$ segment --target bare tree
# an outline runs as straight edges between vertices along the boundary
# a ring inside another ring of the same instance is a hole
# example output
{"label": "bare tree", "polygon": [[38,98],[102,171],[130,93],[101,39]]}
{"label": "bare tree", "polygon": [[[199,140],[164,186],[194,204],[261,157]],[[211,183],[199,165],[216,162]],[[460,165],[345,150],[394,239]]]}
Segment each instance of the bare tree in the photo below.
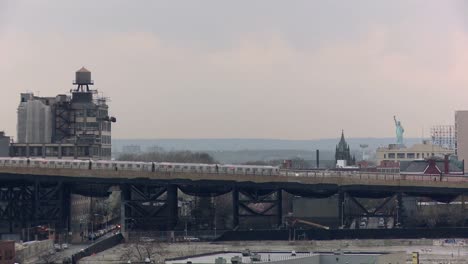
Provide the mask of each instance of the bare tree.
{"label": "bare tree", "polygon": [[164,257],[167,253],[167,250],[163,244],[159,242],[155,241],[151,241],[145,242],[141,241],[129,244],[125,244],[121,256],[121,261],[138,261],[143,262],[148,259],[154,263],[164,263]]}
{"label": "bare tree", "polygon": [[211,164],[216,163],[213,157],[206,153],[202,152],[180,151],[172,151],[168,152],[151,152],[139,154],[125,154],[127,153],[121,154],[118,158],[118,160],[125,161],[145,161],[150,162],[148,161],[159,162],[175,162],[198,163],[202,163]]}

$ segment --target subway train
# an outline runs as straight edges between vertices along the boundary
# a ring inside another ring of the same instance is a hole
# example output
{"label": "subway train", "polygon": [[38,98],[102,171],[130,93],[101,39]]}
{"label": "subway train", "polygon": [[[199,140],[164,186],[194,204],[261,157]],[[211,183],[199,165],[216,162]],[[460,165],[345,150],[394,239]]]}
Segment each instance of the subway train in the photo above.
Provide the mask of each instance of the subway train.
{"label": "subway train", "polygon": [[18,158],[0,158],[0,167],[22,167],[45,168],[75,169],[90,170],[103,170],[126,171],[170,172],[205,173],[236,174],[263,175],[278,175],[280,171],[280,167],[272,166],[242,165],[218,164],[177,163],[167,162],[146,162],[124,161],[100,160],[78,160],[56,159],[28,158]]}

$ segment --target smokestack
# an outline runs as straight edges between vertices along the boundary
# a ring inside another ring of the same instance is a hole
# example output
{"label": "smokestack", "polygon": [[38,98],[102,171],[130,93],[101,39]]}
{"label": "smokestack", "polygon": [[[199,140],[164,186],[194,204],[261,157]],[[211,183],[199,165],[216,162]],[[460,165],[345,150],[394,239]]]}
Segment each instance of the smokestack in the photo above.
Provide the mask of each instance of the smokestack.
{"label": "smokestack", "polygon": [[316,153],[316,168],[319,169],[319,164],[320,166],[319,159],[319,151],[317,148]]}
{"label": "smokestack", "polygon": [[448,175],[449,173],[449,155],[445,155],[444,158],[444,174]]}

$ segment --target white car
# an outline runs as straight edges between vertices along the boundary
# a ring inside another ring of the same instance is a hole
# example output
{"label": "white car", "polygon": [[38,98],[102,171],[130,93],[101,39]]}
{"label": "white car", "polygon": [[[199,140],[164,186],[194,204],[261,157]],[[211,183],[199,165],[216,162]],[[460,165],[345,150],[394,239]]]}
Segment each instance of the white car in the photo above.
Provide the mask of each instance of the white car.
{"label": "white car", "polygon": [[190,236],[184,236],[183,239],[184,241],[189,242],[199,242],[200,240],[199,238]]}
{"label": "white car", "polygon": [[62,245],[62,249],[68,249],[68,244],[67,243],[63,243]]}
{"label": "white car", "polygon": [[61,248],[60,244],[54,244],[54,247],[55,251],[61,251],[62,248]]}

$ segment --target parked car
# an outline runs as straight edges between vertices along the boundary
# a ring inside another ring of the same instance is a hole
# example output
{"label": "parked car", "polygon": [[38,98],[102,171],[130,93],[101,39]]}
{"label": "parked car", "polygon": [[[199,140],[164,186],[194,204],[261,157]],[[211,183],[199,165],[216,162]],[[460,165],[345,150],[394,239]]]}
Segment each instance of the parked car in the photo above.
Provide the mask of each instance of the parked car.
{"label": "parked car", "polygon": [[359,225],[359,228],[362,229],[366,228],[367,224],[365,221],[361,221]]}
{"label": "parked car", "polygon": [[385,219],[383,218],[379,218],[378,228],[379,227],[380,228],[384,228],[385,226]]}
{"label": "parked car", "polygon": [[155,240],[155,239],[148,237],[140,237],[139,241],[142,242],[148,243],[156,241]]}
{"label": "parked car", "polygon": [[68,244],[67,243],[63,243],[62,245],[62,249],[68,249]]}
{"label": "parked car", "polygon": [[200,240],[199,238],[191,236],[184,236],[183,239],[183,241],[188,242],[199,242]]}
{"label": "parked car", "polygon": [[54,244],[54,247],[55,251],[61,251],[62,248],[61,248],[60,244]]}

